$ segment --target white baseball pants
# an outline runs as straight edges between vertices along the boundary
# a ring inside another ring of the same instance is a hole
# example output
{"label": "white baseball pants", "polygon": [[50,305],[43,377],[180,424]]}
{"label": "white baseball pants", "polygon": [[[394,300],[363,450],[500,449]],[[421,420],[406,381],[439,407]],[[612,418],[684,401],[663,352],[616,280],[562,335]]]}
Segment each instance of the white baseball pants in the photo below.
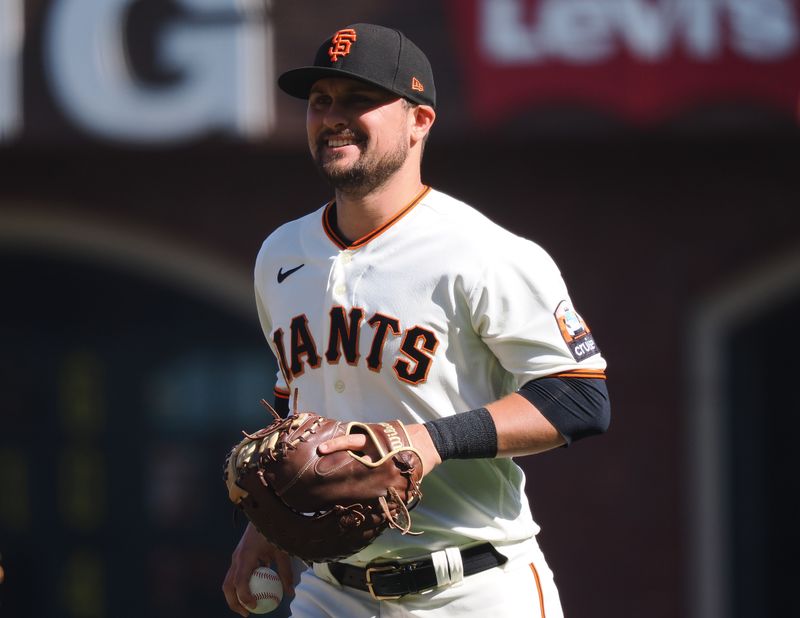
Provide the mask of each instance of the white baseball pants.
{"label": "white baseball pants", "polygon": [[296,596],[291,605],[292,616],[296,618],[405,618],[409,617],[428,618],[458,617],[493,618],[564,618],[553,574],[534,538],[514,545],[497,546],[498,550],[510,559],[504,565],[467,577],[457,584],[442,587],[420,594],[408,595],[397,601],[376,601],[366,592],[340,585],[322,564],[305,571],[296,589]]}

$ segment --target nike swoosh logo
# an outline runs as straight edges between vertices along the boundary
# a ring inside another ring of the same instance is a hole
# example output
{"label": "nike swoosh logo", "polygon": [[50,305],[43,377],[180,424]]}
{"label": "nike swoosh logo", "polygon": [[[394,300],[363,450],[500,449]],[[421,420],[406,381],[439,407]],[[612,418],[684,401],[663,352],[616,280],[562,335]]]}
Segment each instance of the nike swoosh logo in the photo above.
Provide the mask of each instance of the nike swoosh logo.
{"label": "nike swoosh logo", "polygon": [[283,272],[282,267],[279,270],[277,277],[277,281],[280,285],[286,278],[304,266],[306,264],[301,264],[301,265]]}

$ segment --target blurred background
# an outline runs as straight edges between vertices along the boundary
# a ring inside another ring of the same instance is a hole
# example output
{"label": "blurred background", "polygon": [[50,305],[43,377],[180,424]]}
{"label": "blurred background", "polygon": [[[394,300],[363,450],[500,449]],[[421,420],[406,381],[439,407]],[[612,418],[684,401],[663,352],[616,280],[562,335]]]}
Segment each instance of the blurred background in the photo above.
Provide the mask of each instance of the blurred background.
{"label": "blurred background", "polygon": [[503,225],[539,243],[555,257],[607,360],[614,421],[607,436],[523,460],[534,514],[569,618],[641,617],[738,618],[798,615],[798,484],[794,451],[800,408],[791,385],[800,373],[800,166],[800,0],[407,0],[403,2],[277,0],[0,0],[0,602],[0,617],[230,616],[219,588],[244,522],[235,518],[222,483],[221,464],[243,429],[255,430],[267,420],[257,400],[271,393],[275,368],[257,321],[251,283],[253,260],[263,239],[279,224],[319,207],[331,194],[310,165],[304,135],[304,104],[276,91],[274,77],[287,68],[310,63],[319,43],[346,24],[366,20],[400,28],[429,54],[437,78],[438,118],[423,163],[425,182],[470,203]]}

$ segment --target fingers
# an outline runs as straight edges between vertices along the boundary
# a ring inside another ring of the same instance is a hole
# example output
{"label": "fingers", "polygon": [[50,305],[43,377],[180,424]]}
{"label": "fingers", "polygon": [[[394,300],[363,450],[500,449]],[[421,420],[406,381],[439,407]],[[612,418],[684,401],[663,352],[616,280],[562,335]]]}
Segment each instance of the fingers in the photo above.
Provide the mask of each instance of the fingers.
{"label": "fingers", "polygon": [[294,595],[294,571],[291,557],[283,551],[276,551],[273,564],[277,572],[282,583],[284,596],[285,597]]}
{"label": "fingers", "polygon": [[269,560],[257,560],[252,567],[240,557],[234,559],[223,584],[223,592],[230,609],[241,616],[247,617],[249,613],[248,608],[254,608],[257,602],[249,587],[249,580],[252,573],[262,562],[276,570],[282,583],[283,593],[286,598],[293,596],[295,586],[292,560],[289,555],[275,548],[273,557]]}
{"label": "fingers", "polygon": [[249,615],[248,607],[255,607],[256,601],[249,589],[249,580],[253,571],[263,563],[268,564],[272,559],[272,546],[255,528],[252,524],[248,524],[232,556],[231,564],[223,582],[223,593],[230,610],[244,617]]}
{"label": "fingers", "polygon": [[367,444],[367,437],[363,434],[351,434],[347,435],[339,436],[320,444],[317,451],[321,454],[328,454],[337,451],[350,450],[354,450],[358,451],[363,449]]}
{"label": "fingers", "polygon": [[[242,604],[239,600],[237,593],[242,586],[241,583],[242,580],[238,564],[234,562],[229,569],[223,583],[223,592],[226,601],[230,609],[234,612],[246,618],[250,613]],[[244,582],[244,587],[246,589],[246,595],[250,595],[251,599],[242,599],[243,602],[248,603],[251,607],[256,603],[249,591],[249,572]],[[239,595],[245,594],[244,591]]]}

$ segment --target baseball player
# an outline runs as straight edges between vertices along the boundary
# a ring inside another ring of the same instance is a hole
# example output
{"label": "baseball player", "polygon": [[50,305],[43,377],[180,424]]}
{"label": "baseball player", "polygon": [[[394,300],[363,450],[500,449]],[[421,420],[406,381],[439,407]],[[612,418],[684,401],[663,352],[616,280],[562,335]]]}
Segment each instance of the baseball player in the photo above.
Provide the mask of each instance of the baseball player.
{"label": "baseball player", "polygon": [[[464,203],[423,184],[420,169],[423,148],[437,114],[432,68],[423,52],[400,32],[376,25],[356,24],[340,29],[321,45],[312,65],[284,72],[277,83],[288,94],[307,100],[307,136],[312,158],[335,192],[334,199],[317,210],[277,229],[265,241],[255,264],[256,301],[263,330],[281,369],[276,388],[276,404],[288,409],[290,393],[297,393],[299,406],[340,420],[374,422],[402,419],[424,462],[423,499],[414,512],[414,536],[389,530],[361,552],[340,562],[310,564],[295,583],[290,560],[249,525],[235,551],[222,589],[232,610],[244,616],[253,600],[246,586],[250,572],[261,563],[276,564],[296,617],[446,616],[557,617],[563,615],[553,575],[535,540],[539,529],[532,517],[524,487],[524,474],[511,457],[539,453],[606,430],[610,419],[604,361],[587,325],[576,311],[556,265],[541,247],[504,229]],[[364,447],[362,435],[350,435],[323,443],[320,452]]]}

